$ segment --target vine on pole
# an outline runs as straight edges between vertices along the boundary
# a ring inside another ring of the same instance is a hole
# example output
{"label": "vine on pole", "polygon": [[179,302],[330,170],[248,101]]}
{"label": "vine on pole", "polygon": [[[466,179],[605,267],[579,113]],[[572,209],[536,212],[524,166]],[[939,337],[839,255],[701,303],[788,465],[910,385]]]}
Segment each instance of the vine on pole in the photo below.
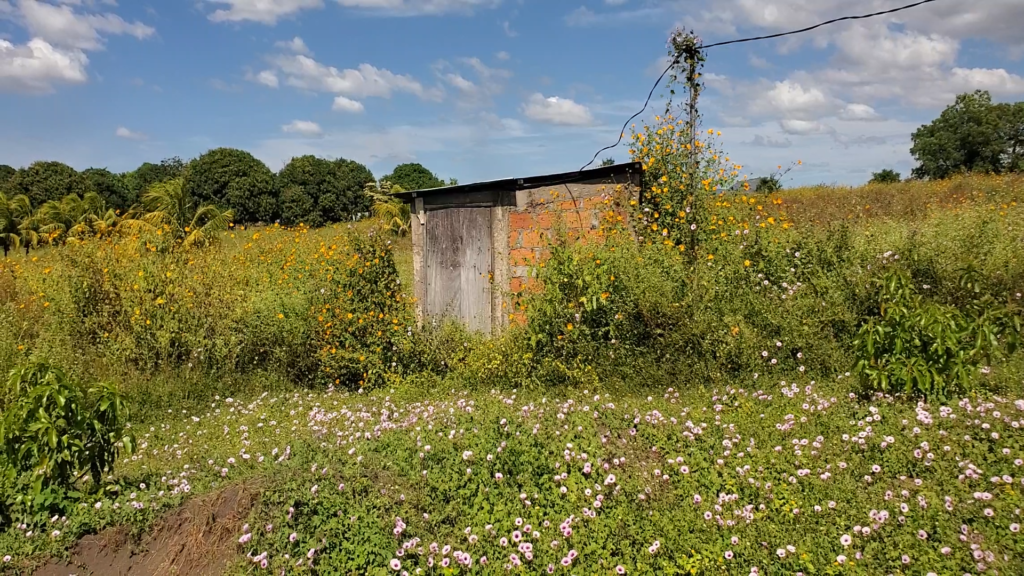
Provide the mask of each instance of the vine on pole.
{"label": "vine on pole", "polygon": [[[688,244],[695,257],[700,241],[700,236],[706,224],[706,204],[701,197],[699,176],[700,172],[698,149],[701,143],[697,140],[697,131],[700,123],[699,118],[698,100],[703,88],[700,71],[703,67],[706,57],[699,37],[691,30],[687,32],[677,28],[670,37],[669,44],[674,64],[669,79],[669,86],[679,82],[681,75],[688,94],[687,116],[688,146],[687,186],[689,203],[695,226],[691,226]],[[670,98],[666,106],[666,114],[670,110],[672,103]]]}

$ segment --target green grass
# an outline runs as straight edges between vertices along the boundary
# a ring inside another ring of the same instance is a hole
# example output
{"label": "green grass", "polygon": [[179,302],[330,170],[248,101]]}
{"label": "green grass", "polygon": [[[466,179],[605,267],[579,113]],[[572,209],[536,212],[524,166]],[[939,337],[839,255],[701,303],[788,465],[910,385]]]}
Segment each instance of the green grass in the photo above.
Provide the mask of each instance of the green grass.
{"label": "green grass", "polygon": [[[0,536],[0,550],[15,557],[7,566],[27,566],[35,559],[67,549],[80,536],[98,528],[126,523],[145,526],[186,499],[259,477],[262,493],[245,531],[238,530],[240,561],[235,573],[250,573],[256,566],[243,555],[265,556],[273,571],[310,572],[305,555],[313,549],[312,571],[321,574],[385,574],[392,559],[401,561],[403,570],[444,573],[437,564],[461,550],[472,558],[474,573],[504,573],[513,553],[524,565],[518,572],[537,574],[553,563],[557,573],[606,574],[621,565],[630,574],[746,574],[757,566],[763,573],[906,574],[1018,573],[1024,569],[1024,540],[1012,531],[1021,523],[1024,402],[1018,399],[965,400],[948,406],[918,406],[881,397],[866,402],[850,399],[843,379],[826,384],[767,374],[715,390],[650,390],[651,396],[596,389],[560,393],[429,390],[416,386],[368,394],[294,392],[240,399],[216,398],[199,411],[168,413],[158,424],[138,426],[140,452],[121,466],[122,494],[75,508],[56,526],[57,536],[10,530]],[[527,525],[539,532],[522,538],[532,544],[532,560],[510,543]],[[568,570],[559,564],[572,550],[577,553]],[[571,517],[572,535],[566,537],[559,528]],[[430,552],[433,542],[451,553]]]}

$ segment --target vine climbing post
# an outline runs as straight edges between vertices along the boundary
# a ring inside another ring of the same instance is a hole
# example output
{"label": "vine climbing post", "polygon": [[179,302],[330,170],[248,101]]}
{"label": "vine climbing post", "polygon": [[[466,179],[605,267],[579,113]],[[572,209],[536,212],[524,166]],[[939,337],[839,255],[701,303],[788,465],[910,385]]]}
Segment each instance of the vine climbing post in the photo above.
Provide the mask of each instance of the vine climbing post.
{"label": "vine climbing post", "polygon": [[688,145],[687,182],[689,209],[694,218],[690,230],[688,244],[691,252],[696,256],[701,232],[705,224],[705,203],[701,199],[699,174],[701,174],[698,149],[701,143],[696,139],[699,121],[698,99],[703,88],[700,71],[706,59],[699,37],[692,30],[688,33],[678,29],[671,37],[670,43],[675,65],[671,81],[676,83],[680,76],[678,69],[682,72],[688,94],[687,117]]}

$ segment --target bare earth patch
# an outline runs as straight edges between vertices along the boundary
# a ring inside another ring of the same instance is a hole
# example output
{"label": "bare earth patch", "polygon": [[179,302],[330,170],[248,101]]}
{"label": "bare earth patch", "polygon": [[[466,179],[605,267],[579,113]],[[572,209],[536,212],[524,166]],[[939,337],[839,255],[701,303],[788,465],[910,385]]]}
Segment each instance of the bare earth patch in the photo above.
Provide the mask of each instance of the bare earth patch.
{"label": "bare earth patch", "polygon": [[147,576],[168,575],[191,576],[220,576],[237,557],[236,547],[237,533],[256,500],[257,491],[249,486],[234,485],[218,492],[192,500],[179,509],[171,512],[157,524],[156,529],[137,543],[130,542],[125,528],[111,528],[100,533],[82,538],[72,550],[69,562],[53,560],[34,572],[34,576]]}

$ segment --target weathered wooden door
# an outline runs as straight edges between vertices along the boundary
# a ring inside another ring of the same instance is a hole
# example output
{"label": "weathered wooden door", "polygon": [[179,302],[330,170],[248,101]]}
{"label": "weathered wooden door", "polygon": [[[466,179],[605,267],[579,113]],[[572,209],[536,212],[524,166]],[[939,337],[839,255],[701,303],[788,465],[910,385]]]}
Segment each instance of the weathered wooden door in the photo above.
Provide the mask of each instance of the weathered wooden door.
{"label": "weathered wooden door", "polygon": [[470,329],[487,333],[491,332],[491,303],[490,280],[492,256],[491,251],[491,227],[490,208],[452,208],[428,212],[425,224],[425,248],[424,269],[426,276],[426,300],[424,308],[426,316],[432,320],[445,316],[457,318]]}

